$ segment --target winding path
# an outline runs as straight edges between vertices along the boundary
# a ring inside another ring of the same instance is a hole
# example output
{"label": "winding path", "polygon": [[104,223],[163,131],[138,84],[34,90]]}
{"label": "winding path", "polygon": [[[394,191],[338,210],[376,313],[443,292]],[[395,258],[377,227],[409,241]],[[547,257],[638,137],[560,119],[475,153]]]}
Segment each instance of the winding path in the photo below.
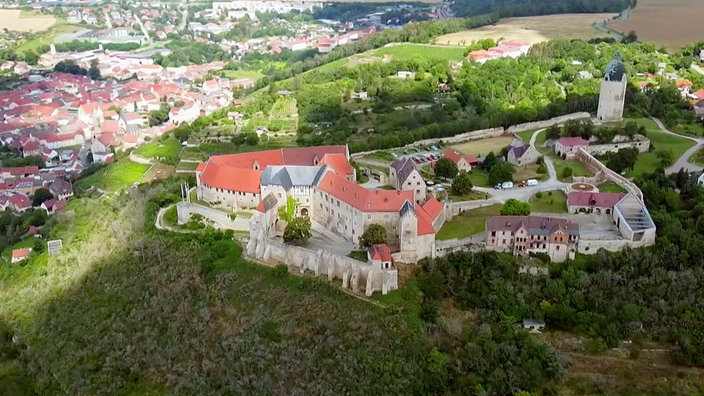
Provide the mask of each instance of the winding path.
{"label": "winding path", "polygon": [[688,172],[702,172],[704,168],[701,166],[696,165],[689,162],[689,158],[695,154],[698,151],[704,147],[704,139],[700,138],[696,138],[680,134],[678,134],[668,130],[662,122],[658,118],[651,117],[652,119],[658,126],[662,132],[675,136],[688,139],[694,141],[696,144],[685,152],[683,155],[678,158],[674,164],[666,169],[666,174],[678,173],[681,168]]}

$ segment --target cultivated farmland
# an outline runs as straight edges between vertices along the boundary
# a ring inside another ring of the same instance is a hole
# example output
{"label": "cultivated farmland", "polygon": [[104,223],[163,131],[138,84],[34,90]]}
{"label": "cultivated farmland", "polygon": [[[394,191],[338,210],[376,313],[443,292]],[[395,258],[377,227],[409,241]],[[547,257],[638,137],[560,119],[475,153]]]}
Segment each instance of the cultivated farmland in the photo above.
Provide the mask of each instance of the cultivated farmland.
{"label": "cultivated farmland", "polygon": [[0,9],[0,29],[6,29],[14,31],[27,32],[36,32],[46,30],[55,24],[56,20],[53,16],[47,15],[36,15],[23,17],[20,10],[16,10]]}
{"label": "cultivated farmland", "polygon": [[628,20],[620,21],[608,25],[611,29],[624,33],[635,31],[639,41],[656,43],[664,46],[669,50],[676,50],[690,43],[704,39],[704,33],[701,28],[701,22],[704,18],[704,2],[700,0],[639,0],[635,9],[631,11]]}
{"label": "cultivated farmland", "polygon": [[528,41],[532,43],[544,42],[553,39],[588,39],[607,36],[594,28],[591,24],[613,18],[615,14],[602,13],[598,14],[567,14],[527,17],[509,18],[500,20],[497,24],[445,35],[439,37],[435,40],[435,44],[448,45],[468,45],[473,41],[489,38]]}

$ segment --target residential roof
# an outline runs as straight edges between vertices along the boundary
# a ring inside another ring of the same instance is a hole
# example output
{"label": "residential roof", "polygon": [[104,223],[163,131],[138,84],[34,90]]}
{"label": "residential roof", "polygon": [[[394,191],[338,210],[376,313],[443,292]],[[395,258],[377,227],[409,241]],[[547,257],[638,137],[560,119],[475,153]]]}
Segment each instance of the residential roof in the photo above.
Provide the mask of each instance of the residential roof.
{"label": "residential roof", "polygon": [[567,206],[591,206],[603,208],[613,208],[626,194],[620,193],[596,192],[586,192],[574,191],[568,194],[567,201]]}
{"label": "residential roof", "polygon": [[525,144],[521,146],[511,146],[511,151],[517,159],[522,157],[528,150],[531,146],[527,144]]}
{"label": "residential roof", "polygon": [[413,171],[417,169],[416,163],[409,157],[405,157],[407,158],[398,159],[394,161],[390,166],[396,170],[398,184],[403,184]]}
{"label": "residential roof", "polygon": [[318,188],[325,192],[363,212],[398,212],[406,202],[413,202],[413,191],[408,191],[368,190],[355,183],[349,181],[343,177],[338,175],[333,172],[327,172],[318,185]]}
{"label": "residential roof", "polygon": [[29,256],[31,252],[29,248],[23,248],[21,249],[13,249],[12,252],[12,259],[21,259],[25,258]]}
{"label": "residential roof", "polygon": [[456,163],[457,163],[462,159],[464,158],[469,164],[474,165],[478,164],[480,162],[477,158],[469,156],[464,156],[461,154],[451,149],[449,149],[444,152],[443,157],[447,158],[451,160]]}
{"label": "residential roof", "polygon": [[566,137],[558,139],[557,143],[558,143],[565,147],[580,146],[586,146],[588,145],[588,141],[580,137]]}
{"label": "residential roof", "polygon": [[71,194],[73,193],[73,189],[71,183],[65,180],[61,179],[57,179],[49,185],[50,192],[56,196],[60,195]]}
{"label": "residential roof", "polygon": [[510,231],[515,232],[524,226],[530,235],[549,235],[556,232],[561,231],[571,235],[579,236],[579,225],[566,219],[560,218],[537,216],[492,216],[487,219],[486,226],[487,232],[498,231]]}
{"label": "residential roof", "polygon": [[378,260],[386,262],[389,261],[394,261],[391,254],[391,250],[388,245],[384,244],[375,244],[370,247],[369,252],[369,257],[373,260]]}

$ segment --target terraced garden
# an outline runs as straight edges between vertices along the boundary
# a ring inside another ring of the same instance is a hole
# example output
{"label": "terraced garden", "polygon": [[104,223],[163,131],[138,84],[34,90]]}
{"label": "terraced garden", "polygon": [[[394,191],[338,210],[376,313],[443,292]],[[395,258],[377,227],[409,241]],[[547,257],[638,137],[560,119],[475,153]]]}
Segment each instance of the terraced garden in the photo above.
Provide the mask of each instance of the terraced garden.
{"label": "terraced garden", "polygon": [[75,185],[76,189],[80,192],[85,191],[92,187],[108,191],[116,191],[121,190],[141,181],[144,175],[150,167],[150,165],[136,163],[127,159],[122,159],[110,164],[109,164],[102,169],[95,173],[79,180]]}

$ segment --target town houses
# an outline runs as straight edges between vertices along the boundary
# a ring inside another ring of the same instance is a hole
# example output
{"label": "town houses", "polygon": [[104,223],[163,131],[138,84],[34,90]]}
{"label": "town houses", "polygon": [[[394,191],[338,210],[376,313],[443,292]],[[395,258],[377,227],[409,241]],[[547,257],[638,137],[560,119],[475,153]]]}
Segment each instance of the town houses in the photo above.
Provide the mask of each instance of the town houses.
{"label": "town houses", "polygon": [[386,228],[389,237],[387,243],[393,250],[412,260],[435,256],[435,235],[445,221],[445,206],[433,198],[425,199],[423,205],[415,200],[415,191],[402,189],[395,191],[368,189],[356,184],[356,171],[349,163],[349,154],[346,146],[322,146],[317,147],[282,149],[250,153],[214,156],[196,168],[198,198],[215,205],[233,209],[254,208],[260,211],[268,210],[264,202],[277,206],[285,205],[287,197],[293,197],[297,202],[296,215],[308,217],[329,231],[356,245],[360,237],[371,224],[380,224]]}

